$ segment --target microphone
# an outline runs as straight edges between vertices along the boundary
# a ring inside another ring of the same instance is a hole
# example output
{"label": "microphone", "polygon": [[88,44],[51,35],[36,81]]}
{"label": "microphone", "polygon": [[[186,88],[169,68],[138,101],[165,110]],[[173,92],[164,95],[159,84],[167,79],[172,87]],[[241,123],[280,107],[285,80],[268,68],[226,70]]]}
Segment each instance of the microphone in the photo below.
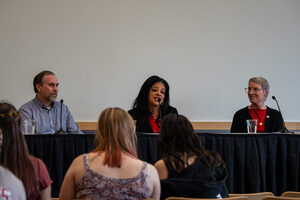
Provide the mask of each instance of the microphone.
{"label": "microphone", "polygon": [[63,101],[65,100],[61,99],[60,102],[61,109],[60,112],[61,110],[60,117],[60,129],[56,132],[54,133],[57,134],[66,134],[68,133],[64,131],[62,127],[62,118],[63,112],[62,114]]}
{"label": "microphone", "polygon": [[279,104],[275,96],[272,96],[272,99],[275,100],[276,103],[279,111],[281,115],[283,122],[283,129],[279,131],[282,133],[289,133],[289,131],[286,127],[285,122],[282,115],[282,112],[281,112]]}

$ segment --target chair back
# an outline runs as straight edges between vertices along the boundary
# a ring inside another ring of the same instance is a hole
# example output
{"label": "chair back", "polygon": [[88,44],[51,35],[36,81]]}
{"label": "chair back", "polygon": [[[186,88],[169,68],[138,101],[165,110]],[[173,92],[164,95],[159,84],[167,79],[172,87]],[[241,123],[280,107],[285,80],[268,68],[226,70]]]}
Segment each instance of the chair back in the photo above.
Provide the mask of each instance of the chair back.
{"label": "chair back", "polygon": [[299,200],[300,198],[286,197],[281,197],[273,196],[269,196],[262,199],[263,200]]}
{"label": "chair back", "polygon": [[[169,197],[164,200],[216,200],[216,198],[193,198],[177,197]],[[242,197],[243,196],[239,197],[234,197],[222,198],[222,200],[248,200],[248,198],[246,197]]]}
{"label": "chair back", "polygon": [[242,196],[246,197],[250,200],[261,200],[265,197],[269,196],[273,196],[275,195],[271,192],[260,192],[258,193],[249,193],[241,194],[243,193],[239,194],[229,194],[229,197],[238,197]]}
{"label": "chair back", "polygon": [[[56,198],[52,197],[51,200],[59,200],[59,198]],[[71,199],[74,200],[84,200],[82,199]]]}
{"label": "chair back", "polygon": [[287,191],[285,192],[280,196],[283,197],[287,197],[300,198],[300,192],[291,191]]}

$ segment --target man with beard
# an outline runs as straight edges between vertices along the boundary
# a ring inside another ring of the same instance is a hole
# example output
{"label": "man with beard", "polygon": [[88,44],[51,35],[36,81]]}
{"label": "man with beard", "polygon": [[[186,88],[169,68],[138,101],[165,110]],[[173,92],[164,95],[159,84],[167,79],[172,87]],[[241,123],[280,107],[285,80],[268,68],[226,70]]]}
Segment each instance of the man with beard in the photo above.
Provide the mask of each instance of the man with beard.
{"label": "man with beard", "polygon": [[[34,99],[26,103],[19,109],[23,121],[24,120],[35,120],[35,132],[39,134],[52,134],[60,130],[62,126],[63,131],[69,133],[82,133],[77,125],[74,120],[67,106],[64,104],[55,100],[57,96],[59,83],[58,82],[56,76],[53,72],[49,71],[43,71],[36,75],[33,81],[33,85],[36,96]],[[62,114],[61,113],[62,109]]]}

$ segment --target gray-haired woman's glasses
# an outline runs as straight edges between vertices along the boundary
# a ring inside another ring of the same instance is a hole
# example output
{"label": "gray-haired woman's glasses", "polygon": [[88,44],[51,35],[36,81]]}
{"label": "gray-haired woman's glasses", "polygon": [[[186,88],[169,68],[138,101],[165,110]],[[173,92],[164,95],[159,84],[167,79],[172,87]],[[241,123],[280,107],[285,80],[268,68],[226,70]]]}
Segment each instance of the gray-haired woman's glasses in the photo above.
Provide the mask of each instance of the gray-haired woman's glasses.
{"label": "gray-haired woman's glasses", "polygon": [[245,88],[245,92],[247,93],[252,91],[254,92],[258,92],[262,89],[258,88]]}

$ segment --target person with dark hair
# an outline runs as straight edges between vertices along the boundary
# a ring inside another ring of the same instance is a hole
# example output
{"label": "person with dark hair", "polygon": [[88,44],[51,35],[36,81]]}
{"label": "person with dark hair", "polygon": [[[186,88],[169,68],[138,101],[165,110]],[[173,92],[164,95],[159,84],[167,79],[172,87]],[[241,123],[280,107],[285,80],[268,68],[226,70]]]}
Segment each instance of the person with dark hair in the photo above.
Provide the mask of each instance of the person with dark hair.
{"label": "person with dark hair", "polygon": [[18,178],[23,182],[26,192],[26,196],[28,200],[42,199],[50,199],[51,195],[51,185],[52,181],[49,176],[47,169],[44,163],[39,159],[29,154],[26,142],[23,135],[21,131],[21,121],[20,114],[13,105],[5,102],[0,102],[0,127],[2,134],[3,139],[1,151],[0,156],[0,164],[8,169]]}
{"label": "person with dark hair", "polygon": [[202,146],[199,136],[195,133],[191,123],[187,118],[181,115],[173,114],[169,114],[163,118],[162,123],[161,131],[158,137],[158,151],[159,155],[162,159],[158,160],[154,165],[158,171],[159,176],[161,180],[161,199],[164,199],[170,196],[174,196],[200,198],[213,198],[228,197],[228,192],[226,187],[227,171],[224,162],[220,156],[215,152],[206,151]]}
{"label": "person with dark hair", "polygon": [[96,149],[90,153],[82,155],[76,158],[71,165],[66,174],[61,188],[59,198],[62,199],[120,199],[145,199],[150,198],[158,200],[160,195],[160,191],[159,178],[156,170],[152,165],[142,161],[137,158],[137,138],[134,132],[134,123],[130,115],[125,111],[119,108],[106,108],[99,116],[95,141]]}
{"label": "person with dark hair", "polygon": [[254,77],[248,80],[248,86],[245,90],[248,96],[249,100],[251,104],[248,106],[241,109],[235,113],[233,119],[231,127],[231,133],[247,133],[247,126],[246,119],[257,119],[257,132],[280,132],[285,129],[284,122],[282,116],[280,112],[265,105],[265,102],[269,93],[270,89],[269,83],[265,78],[261,77]]}
{"label": "person with dark hair", "polygon": [[21,114],[22,120],[35,120],[35,132],[39,134],[52,134],[59,131],[62,128],[64,132],[71,133],[82,133],[78,126],[75,122],[67,106],[63,102],[59,102],[55,101],[58,91],[58,82],[56,76],[53,72],[49,71],[42,71],[34,77],[33,84],[34,92],[36,93],[36,97],[32,100],[28,102],[21,106],[19,110]]}
{"label": "person with dark hair", "polygon": [[162,78],[158,76],[151,76],[144,82],[140,90],[138,95],[134,101],[133,105],[133,109],[128,111],[133,118],[136,122],[136,132],[142,132],[155,133],[160,131],[161,119],[164,116],[170,113],[178,113],[176,108],[169,105],[170,101],[169,92],[169,86],[167,82]]}

